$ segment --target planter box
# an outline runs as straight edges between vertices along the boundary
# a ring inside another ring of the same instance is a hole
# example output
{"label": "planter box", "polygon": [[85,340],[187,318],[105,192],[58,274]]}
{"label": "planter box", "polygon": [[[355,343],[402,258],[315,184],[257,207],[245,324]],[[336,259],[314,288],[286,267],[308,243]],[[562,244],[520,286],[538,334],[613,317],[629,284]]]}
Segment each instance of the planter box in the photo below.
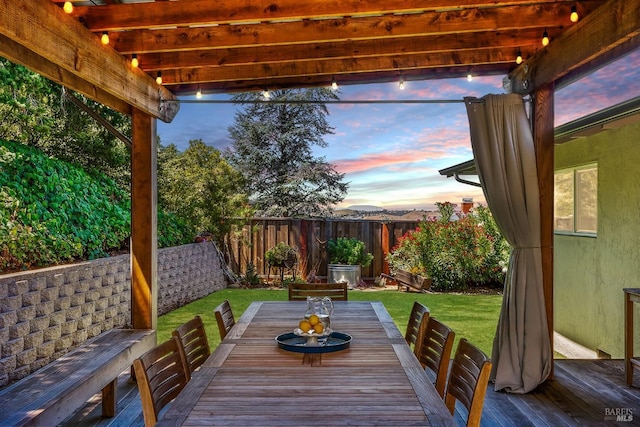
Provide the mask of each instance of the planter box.
{"label": "planter box", "polygon": [[356,265],[330,264],[328,266],[327,283],[335,283],[348,282],[348,288],[351,289],[359,284],[361,279],[361,265]]}

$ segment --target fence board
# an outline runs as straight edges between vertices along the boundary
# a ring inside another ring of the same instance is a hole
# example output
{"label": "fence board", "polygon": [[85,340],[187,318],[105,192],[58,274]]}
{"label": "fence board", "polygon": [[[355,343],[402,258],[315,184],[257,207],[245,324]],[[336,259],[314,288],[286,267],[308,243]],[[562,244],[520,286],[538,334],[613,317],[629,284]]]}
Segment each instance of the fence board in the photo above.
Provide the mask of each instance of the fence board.
{"label": "fence board", "polygon": [[[384,260],[387,251],[393,248],[404,233],[417,227],[418,221],[384,221],[324,219],[260,218],[254,218],[244,227],[241,239],[231,238],[230,249],[237,261],[237,265],[232,263],[232,267],[239,276],[246,273],[248,263],[252,263],[262,276],[267,276],[268,266],[264,260],[265,252],[281,241],[298,249],[299,253],[306,254],[306,262],[299,260],[297,277],[306,278],[310,270],[315,270],[318,277],[325,278],[327,273],[328,255],[327,251],[328,241],[341,237],[354,237],[363,241],[368,251],[375,255],[371,266],[362,269],[363,280],[371,281],[383,272],[386,264]],[[383,243],[383,232],[387,234]]]}

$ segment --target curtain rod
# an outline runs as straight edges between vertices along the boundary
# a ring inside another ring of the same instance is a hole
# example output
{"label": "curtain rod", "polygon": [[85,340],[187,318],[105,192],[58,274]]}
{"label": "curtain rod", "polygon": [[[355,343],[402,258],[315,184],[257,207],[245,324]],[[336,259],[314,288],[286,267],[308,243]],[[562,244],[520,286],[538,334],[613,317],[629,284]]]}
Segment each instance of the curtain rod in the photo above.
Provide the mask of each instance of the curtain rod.
{"label": "curtain rod", "polygon": [[[324,101],[302,100],[248,100],[244,101],[222,100],[179,100],[162,100],[162,102],[175,102],[189,104],[196,104],[200,103],[207,104],[265,104],[269,103],[274,104],[313,104],[317,103],[328,104],[436,104],[463,103],[466,101],[462,99],[455,100],[451,99],[415,100],[328,100]],[[484,99],[477,99],[470,101],[473,103],[484,103]]]}

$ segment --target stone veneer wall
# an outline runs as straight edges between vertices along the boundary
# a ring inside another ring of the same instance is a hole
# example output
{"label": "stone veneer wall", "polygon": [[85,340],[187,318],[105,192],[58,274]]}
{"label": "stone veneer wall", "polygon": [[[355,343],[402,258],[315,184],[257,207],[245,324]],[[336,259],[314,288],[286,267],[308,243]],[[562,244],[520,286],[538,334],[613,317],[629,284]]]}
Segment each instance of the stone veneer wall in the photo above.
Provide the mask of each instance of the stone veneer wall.
{"label": "stone veneer wall", "polygon": [[[108,330],[129,325],[130,321],[130,255],[123,255],[82,263],[48,268],[0,276],[0,388],[24,377],[63,355],[81,343]],[[158,250],[158,311],[160,315],[226,287],[226,282],[215,245],[205,242]]]}

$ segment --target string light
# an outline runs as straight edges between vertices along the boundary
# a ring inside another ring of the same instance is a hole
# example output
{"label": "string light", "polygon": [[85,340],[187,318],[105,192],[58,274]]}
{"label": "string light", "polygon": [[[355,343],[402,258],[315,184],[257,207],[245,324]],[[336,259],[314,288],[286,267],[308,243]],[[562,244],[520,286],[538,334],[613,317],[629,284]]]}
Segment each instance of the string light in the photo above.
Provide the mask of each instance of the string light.
{"label": "string light", "polygon": [[64,12],[65,12],[68,14],[72,13],[73,9],[73,4],[69,1],[65,1],[63,7]]}
{"label": "string light", "polygon": [[571,10],[570,18],[571,22],[575,23],[579,20],[579,16],[578,14],[576,4],[572,5]]}
{"label": "string light", "polygon": [[160,71],[158,71],[156,79],[156,83],[159,85],[163,84],[162,83],[162,72]]}
{"label": "string light", "polygon": [[137,59],[137,54],[133,54],[132,56],[131,63],[132,67],[137,68],[139,64],[138,57]]}
{"label": "string light", "polygon": [[549,43],[549,37],[546,29],[545,29],[543,34],[542,41],[542,45],[546,47]]}
{"label": "string light", "polygon": [[196,97],[197,99],[201,99],[202,97],[202,91],[199,85],[196,92]]}
{"label": "string light", "polygon": [[516,64],[520,65],[523,61],[522,53],[521,52],[520,47],[517,52],[516,60]]}
{"label": "string light", "polygon": [[473,79],[473,77],[471,73],[470,72],[467,76],[467,81],[471,82]]}
{"label": "string light", "polygon": [[337,90],[338,90],[339,87],[335,78],[335,77],[332,78],[332,82],[331,86],[334,91]]}
{"label": "string light", "polygon": [[103,32],[101,38],[101,43],[104,45],[108,45],[110,41],[109,37],[108,32]]}

